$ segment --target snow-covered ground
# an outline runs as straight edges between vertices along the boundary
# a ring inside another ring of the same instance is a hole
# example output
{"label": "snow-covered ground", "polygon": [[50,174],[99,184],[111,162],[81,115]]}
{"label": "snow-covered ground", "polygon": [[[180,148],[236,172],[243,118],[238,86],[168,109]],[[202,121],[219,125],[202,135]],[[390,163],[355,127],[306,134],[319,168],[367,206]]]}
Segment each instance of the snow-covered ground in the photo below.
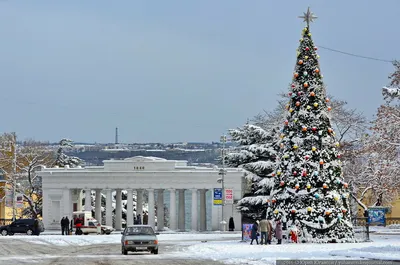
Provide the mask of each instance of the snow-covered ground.
{"label": "snow-covered ground", "polygon": [[[336,244],[291,244],[287,243],[282,245],[250,245],[249,242],[241,242],[241,233],[163,233],[158,236],[160,244],[171,244],[183,245],[186,247],[185,251],[179,251],[164,253],[160,253],[157,258],[161,258],[163,255],[169,258],[190,259],[209,259],[221,261],[227,264],[249,264],[253,265],[270,264],[275,264],[276,259],[369,259],[392,260],[400,261],[400,234],[385,235],[371,234],[372,242]],[[40,235],[39,237],[29,236],[14,236],[0,237],[0,244],[6,243],[9,240],[17,239],[35,244],[65,246],[83,246],[101,244],[120,244],[121,234],[112,234],[110,235],[68,236],[54,235]],[[381,232],[385,230],[388,232],[394,229],[375,229]],[[120,254],[116,253],[116,257]]]}

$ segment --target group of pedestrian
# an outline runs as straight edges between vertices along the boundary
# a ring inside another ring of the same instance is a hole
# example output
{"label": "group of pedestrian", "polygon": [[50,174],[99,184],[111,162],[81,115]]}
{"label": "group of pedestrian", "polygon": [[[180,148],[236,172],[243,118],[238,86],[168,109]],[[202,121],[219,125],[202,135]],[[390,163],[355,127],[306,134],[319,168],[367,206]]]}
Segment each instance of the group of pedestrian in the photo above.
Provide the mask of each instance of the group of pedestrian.
{"label": "group of pedestrian", "polygon": [[63,235],[69,235],[70,233],[70,222],[67,216],[62,218],[60,224],[61,224],[62,234]]}
{"label": "group of pedestrian", "polygon": [[250,244],[252,245],[254,240],[256,241],[257,245],[259,244],[258,237],[259,236],[261,236],[260,245],[266,244],[271,244],[273,234],[275,234],[275,236],[277,240],[277,244],[281,244],[282,242],[282,223],[281,219],[277,219],[275,222],[275,228],[274,228],[272,223],[270,220],[264,219],[260,221],[256,220],[253,224],[251,232],[251,240]]}

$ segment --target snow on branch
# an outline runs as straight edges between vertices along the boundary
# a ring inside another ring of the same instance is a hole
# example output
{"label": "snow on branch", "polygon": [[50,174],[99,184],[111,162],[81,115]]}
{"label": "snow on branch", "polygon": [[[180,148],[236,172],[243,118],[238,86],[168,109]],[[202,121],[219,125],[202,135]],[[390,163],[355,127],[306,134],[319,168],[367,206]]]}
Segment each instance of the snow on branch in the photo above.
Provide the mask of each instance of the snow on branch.
{"label": "snow on branch", "polygon": [[387,102],[389,102],[394,99],[396,98],[400,98],[400,88],[395,87],[391,88],[387,87],[383,87],[382,90],[382,94],[384,98]]}

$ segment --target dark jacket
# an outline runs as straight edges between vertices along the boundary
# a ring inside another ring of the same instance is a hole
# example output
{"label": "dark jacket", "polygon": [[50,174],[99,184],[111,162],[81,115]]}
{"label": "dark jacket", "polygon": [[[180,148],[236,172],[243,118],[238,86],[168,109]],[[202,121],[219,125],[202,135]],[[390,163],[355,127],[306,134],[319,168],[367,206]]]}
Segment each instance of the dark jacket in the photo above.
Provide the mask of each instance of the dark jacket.
{"label": "dark jacket", "polygon": [[229,230],[232,231],[235,229],[234,221],[233,217],[230,217],[229,222]]}
{"label": "dark jacket", "polygon": [[255,222],[252,227],[251,234],[251,239],[257,239],[258,228],[258,224]]}

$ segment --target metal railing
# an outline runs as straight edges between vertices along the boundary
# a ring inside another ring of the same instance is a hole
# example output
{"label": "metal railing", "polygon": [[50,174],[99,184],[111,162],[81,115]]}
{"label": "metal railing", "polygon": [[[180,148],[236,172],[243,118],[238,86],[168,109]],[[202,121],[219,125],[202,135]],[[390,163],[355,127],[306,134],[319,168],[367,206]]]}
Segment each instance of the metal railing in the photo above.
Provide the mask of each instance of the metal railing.
{"label": "metal railing", "polygon": [[[384,226],[398,224],[400,225],[400,217],[387,217],[389,218],[385,218],[385,223],[382,225]],[[367,218],[363,217],[358,217],[353,219],[353,225],[358,226],[366,226],[367,222]]]}

